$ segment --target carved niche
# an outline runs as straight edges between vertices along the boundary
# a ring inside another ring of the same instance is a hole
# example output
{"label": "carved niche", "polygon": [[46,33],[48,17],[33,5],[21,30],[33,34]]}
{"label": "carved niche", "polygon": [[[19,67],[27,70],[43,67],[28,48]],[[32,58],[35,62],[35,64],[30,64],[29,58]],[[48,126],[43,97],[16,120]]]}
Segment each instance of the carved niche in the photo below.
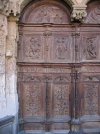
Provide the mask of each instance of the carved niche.
{"label": "carved niche", "polygon": [[59,4],[53,4],[52,2],[44,3],[44,4],[42,3],[38,5],[38,1],[36,5],[31,5],[27,11],[28,12],[24,13],[24,16],[22,22],[24,22],[36,24],[48,23],[61,24],[65,24],[69,22],[69,12],[67,16],[65,9],[66,11],[65,7],[63,10],[63,7],[60,7]]}
{"label": "carved niche", "polygon": [[96,35],[92,35],[94,36],[87,37],[83,37],[83,42],[82,40],[83,44],[83,55],[84,59],[89,60],[94,60],[98,59],[99,52],[98,48],[99,50],[99,37]]}

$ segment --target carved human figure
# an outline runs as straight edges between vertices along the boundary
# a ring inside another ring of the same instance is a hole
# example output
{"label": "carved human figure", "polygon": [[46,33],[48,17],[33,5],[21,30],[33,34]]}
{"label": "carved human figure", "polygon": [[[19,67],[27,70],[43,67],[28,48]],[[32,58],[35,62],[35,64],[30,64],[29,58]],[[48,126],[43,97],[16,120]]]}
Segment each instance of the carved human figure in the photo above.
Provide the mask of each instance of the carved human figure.
{"label": "carved human figure", "polygon": [[92,39],[88,39],[87,42],[87,51],[89,58],[96,58],[97,57],[97,53],[96,46],[94,43],[94,38]]}
{"label": "carved human figure", "polygon": [[40,48],[41,50],[41,44],[40,46],[39,39],[38,38],[32,37],[30,41],[31,45],[30,43],[30,49],[29,56],[33,58],[39,58],[40,56],[40,50],[41,52]]}
{"label": "carved human figure", "polygon": [[66,39],[62,37],[61,38],[57,38],[56,41],[56,57],[59,59],[65,59],[66,57],[67,52],[67,48]]}

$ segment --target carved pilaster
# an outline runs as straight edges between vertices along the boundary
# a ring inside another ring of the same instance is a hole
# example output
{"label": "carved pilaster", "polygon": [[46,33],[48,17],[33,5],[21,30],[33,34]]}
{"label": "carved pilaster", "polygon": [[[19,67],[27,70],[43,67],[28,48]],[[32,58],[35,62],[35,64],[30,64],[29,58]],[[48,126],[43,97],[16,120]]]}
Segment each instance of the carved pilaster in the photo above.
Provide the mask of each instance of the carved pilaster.
{"label": "carved pilaster", "polygon": [[78,6],[74,5],[73,8],[72,17],[71,15],[71,20],[74,21],[83,22],[85,17],[87,16],[86,10],[86,6]]}

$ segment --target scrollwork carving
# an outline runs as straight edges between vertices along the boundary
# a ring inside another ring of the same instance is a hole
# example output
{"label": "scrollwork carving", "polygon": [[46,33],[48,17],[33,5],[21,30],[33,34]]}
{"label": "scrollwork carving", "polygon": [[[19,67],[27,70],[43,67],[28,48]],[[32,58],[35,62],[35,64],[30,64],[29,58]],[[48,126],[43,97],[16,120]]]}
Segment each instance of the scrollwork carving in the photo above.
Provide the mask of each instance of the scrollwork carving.
{"label": "scrollwork carving", "polygon": [[85,22],[88,23],[96,24],[100,24],[100,6],[98,6],[96,7],[90,11],[90,12],[87,17]]}
{"label": "scrollwork carving", "polygon": [[84,103],[85,107],[85,114],[90,115],[97,115],[98,113],[98,89],[99,85],[95,83],[89,83],[84,85],[85,91],[84,98],[84,102],[85,104]]}
{"label": "scrollwork carving", "polygon": [[41,99],[40,101],[41,94],[41,90],[40,85],[35,83],[34,85],[24,84],[24,92],[23,90],[24,96],[23,97],[24,103],[23,101],[24,109],[24,116],[30,116],[28,115],[32,116],[36,116],[40,115],[41,109],[41,101],[40,103]]}
{"label": "scrollwork carving", "polygon": [[54,87],[54,114],[56,117],[60,115],[60,116],[64,116],[69,115],[69,87],[66,83],[66,85],[62,84],[55,84]]}

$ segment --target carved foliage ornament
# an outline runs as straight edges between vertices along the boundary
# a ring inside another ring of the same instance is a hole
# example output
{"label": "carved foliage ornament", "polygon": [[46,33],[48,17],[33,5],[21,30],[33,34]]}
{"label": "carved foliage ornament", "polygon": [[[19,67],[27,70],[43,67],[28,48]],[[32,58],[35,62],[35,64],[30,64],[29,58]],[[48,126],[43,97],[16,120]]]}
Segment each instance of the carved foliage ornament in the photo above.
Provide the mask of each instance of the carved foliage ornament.
{"label": "carved foliage ornament", "polygon": [[86,6],[84,7],[81,6],[81,9],[80,6],[78,7],[73,7],[73,11],[71,16],[71,20],[74,21],[76,21],[83,22],[85,18],[87,15],[86,10]]}
{"label": "carved foliage ornament", "polygon": [[85,22],[87,23],[100,24],[100,5],[98,5],[98,6],[91,10],[87,17]]}
{"label": "carved foliage ornament", "polygon": [[99,85],[95,83],[89,83],[84,85],[85,91],[84,97],[85,109],[85,114],[90,115],[97,115],[98,113],[98,89]]}
{"label": "carved foliage ornament", "polygon": [[64,24],[68,22],[68,17],[65,11],[61,10],[62,9],[57,6],[50,4],[49,5],[48,4],[42,5],[35,8],[31,11],[30,12],[28,19],[26,15],[25,17],[25,13],[23,18],[22,21],[24,22],[35,23],[37,24],[40,23],[38,24],[43,23],[49,23],[60,24]]}

